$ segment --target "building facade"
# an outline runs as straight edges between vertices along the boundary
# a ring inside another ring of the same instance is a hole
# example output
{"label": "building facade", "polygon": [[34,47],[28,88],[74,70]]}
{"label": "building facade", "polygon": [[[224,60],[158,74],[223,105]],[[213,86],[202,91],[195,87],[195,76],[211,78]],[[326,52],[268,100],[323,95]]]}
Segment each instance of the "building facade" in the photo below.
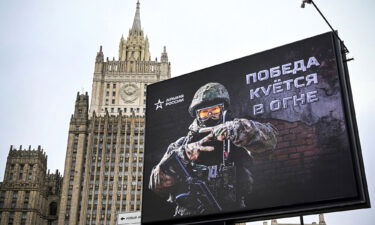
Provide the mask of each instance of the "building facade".
{"label": "building facade", "polygon": [[7,160],[3,183],[0,183],[0,225],[9,225],[13,224],[26,225],[53,225],[57,224],[57,214],[61,191],[62,177],[59,172],[53,173],[47,172],[47,157],[39,145],[38,149],[33,149],[29,146],[28,150],[20,148],[15,150],[11,145]]}
{"label": "building facade", "polygon": [[75,109],[70,121],[69,132],[60,207],[58,215],[58,225],[84,225],[88,224],[99,225],[117,225],[117,216],[119,212],[141,211],[144,133],[146,85],[159,81],[170,78],[170,65],[165,46],[162,52],[160,62],[156,59],[152,62],[149,50],[148,39],[141,28],[140,11],[140,5],[137,1],[135,17],[127,38],[120,37],[119,56],[116,60],[104,59],[102,46],[97,54],[95,63],[90,106],[88,93],[77,94]]}
{"label": "building facade", "polygon": [[[318,223],[314,222],[313,222],[310,224],[304,223],[304,225],[327,225],[325,221],[324,216],[323,214],[319,214],[319,221]],[[271,225],[297,225],[299,224],[285,223],[278,223],[276,219],[272,219],[274,220],[271,220]],[[269,222],[265,221],[264,220],[263,225],[268,225],[268,223]]]}

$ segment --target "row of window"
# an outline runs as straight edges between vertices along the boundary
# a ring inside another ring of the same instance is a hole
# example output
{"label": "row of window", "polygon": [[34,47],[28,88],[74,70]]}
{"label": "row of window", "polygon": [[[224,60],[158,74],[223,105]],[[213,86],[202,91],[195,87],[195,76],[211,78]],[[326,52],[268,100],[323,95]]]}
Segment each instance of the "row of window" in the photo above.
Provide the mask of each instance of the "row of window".
{"label": "row of window", "polygon": [[[120,147],[121,150],[124,150],[125,148],[126,147],[126,150],[128,150],[132,147],[134,148],[132,149],[143,148],[143,143],[133,143],[133,145],[126,144],[127,145],[123,144],[121,144]],[[113,151],[115,151],[117,146],[116,142],[115,144],[114,142],[111,146],[111,144],[107,144],[105,145],[107,150],[111,149],[112,146]],[[102,150],[104,145],[101,143],[99,144],[94,144],[93,147],[94,149],[99,148],[99,150]]]}
{"label": "row of window", "polygon": [[[110,82],[109,84],[108,82],[106,86],[107,88],[108,90],[111,86]],[[112,86],[113,89],[117,88],[116,87],[116,83],[113,83]],[[147,84],[144,84],[144,88],[146,91]]]}
{"label": "row of window", "polygon": [[37,166],[37,164],[33,165],[35,164],[11,164],[10,167],[11,170],[15,170],[13,169],[18,168],[19,170],[23,170],[28,167],[29,168],[31,169],[35,166]]}
{"label": "row of window", "polygon": [[[117,126],[117,122],[116,124],[112,125],[114,124],[108,124],[107,127],[108,125],[108,130],[111,130],[113,127],[115,134],[116,132],[118,127]],[[127,125],[127,130],[130,130],[131,128],[131,124],[128,122],[129,123],[123,124],[122,123],[121,130],[125,130],[125,125]],[[138,123],[133,127],[138,128],[144,128],[144,123]],[[95,130],[98,130],[99,128],[99,124],[95,124]],[[103,132],[104,128],[103,123],[102,122],[102,125],[100,127]],[[107,134],[110,135],[110,132]],[[95,134],[97,134],[96,132]],[[101,134],[103,134],[102,132]]]}
{"label": "row of window", "polygon": [[[115,97],[116,95],[116,91],[112,91],[112,96]],[[110,92],[108,91],[106,91],[106,96],[109,97],[110,96]]]}
{"label": "row of window", "polygon": [[27,175],[27,177],[25,177],[24,173],[18,173],[18,177],[17,175],[16,177],[17,174],[15,174],[11,172],[10,174],[9,172],[9,175],[8,179],[11,180],[23,180],[27,179],[28,180],[32,180],[33,174],[32,176],[32,172],[29,172]]}
{"label": "row of window", "polygon": [[[11,208],[16,208],[18,197],[18,192],[20,191],[13,191],[13,194],[11,204]],[[23,208],[28,208],[29,201],[30,191],[25,191],[24,200],[22,207]],[[5,193],[5,191],[1,192],[0,193],[0,209],[4,207]]]}
{"label": "row of window", "polygon": [[[110,134],[106,136],[107,145],[108,144],[111,142],[112,139],[113,144],[116,144],[117,140],[117,136],[118,135],[114,134],[113,138],[111,134]],[[125,138],[129,144],[130,140],[131,142],[131,134],[123,135],[125,134],[121,135],[120,136],[121,144],[124,144],[125,140],[124,142]],[[133,138],[132,138],[136,144],[138,141],[139,138],[141,143],[144,139],[143,134],[138,136],[137,134],[134,134]],[[96,134],[94,137],[94,143],[100,142],[98,143],[102,144],[105,139],[104,138],[102,134],[100,137],[100,139]],[[74,143],[74,144],[78,145],[75,143]],[[126,135],[126,139],[125,137]]]}
{"label": "row of window", "polygon": [[[141,170],[143,166],[143,162],[138,162],[138,165],[135,159],[133,162],[128,162],[120,161],[119,164],[120,170],[123,166],[124,167],[127,169],[129,169],[132,165],[133,169],[137,167],[137,164],[140,170]],[[114,173],[115,166],[115,162],[110,163],[108,162],[102,167],[106,168],[104,169],[105,173],[109,173],[110,170],[112,174],[113,173]],[[101,162],[95,163],[97,162],[93,162],[92,161],[91,166],[92,171],[94,171],[96,167],[96,169],[99,174],[99,170],[101,170],[101,166],[102,166]],[[119,171],[120,176],[121,175],[121,171]]]}
{"label": "row of window", "polygon": [[[111,85],[109,84],[111,83],[107,83],[107,89],[109,89]],[[112,86],[114,88],[116,88],[116,83],[113,83]]]}
{"label": "row of window", "polygon": [[[104,107],[106,108],[102,109],[103,113],[106,109],[108,112],[115,113],[115,109],[117,109],[118,114],[120,112],[127,113],[127,108],[110,108]],[[132,112],[136,113],[140,113],[141,112],[140,110],[142,109],[138,108],[131,108],[130,107],[129,112],[134,113]],[[143,108],[142,111],[144,113],[146,112],[146,108]],[[113,104],[115,104],[115,100],[113,98],[112,103]],[[106,99],[106,105],[108,105],[107,100],[109,99]]]}

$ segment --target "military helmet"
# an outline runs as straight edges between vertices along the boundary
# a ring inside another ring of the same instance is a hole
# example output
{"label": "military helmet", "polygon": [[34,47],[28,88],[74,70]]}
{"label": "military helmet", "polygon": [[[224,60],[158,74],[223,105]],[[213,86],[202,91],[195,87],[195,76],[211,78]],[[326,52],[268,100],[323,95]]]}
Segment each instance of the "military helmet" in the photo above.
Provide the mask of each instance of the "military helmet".
{"label": "military helmet", "polygon": [[215,83],[211,82],[212,83],[208,83],[201,87],[197,90],[189,107],[189,112],[192,117],[195,117],[195,110],[201,107],[209,106],[209,104],[213,104],[224,103],[227,108],[230,104],[230,99],[229,94],[227,90],[223,85],[219,83]]}

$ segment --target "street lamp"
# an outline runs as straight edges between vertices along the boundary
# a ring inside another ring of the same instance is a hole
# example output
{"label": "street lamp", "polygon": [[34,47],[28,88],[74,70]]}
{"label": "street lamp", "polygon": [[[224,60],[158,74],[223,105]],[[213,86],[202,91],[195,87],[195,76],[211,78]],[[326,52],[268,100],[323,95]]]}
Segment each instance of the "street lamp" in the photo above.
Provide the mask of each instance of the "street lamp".
{"label": "street lamp", "polygon": [[305,5],[306,3],[311,4],[312,2],[312,0],[303,0],[301,6],[301,8],[305,8]]}
{"label": "street lamp", "polygon": [[[343,48],[343,53],[347,54],[349,51],[347,47],[346,47],[344,43],[337,34],[337,33],[333,28],[326,18],[316,5],[313,0],[302,0],[301,8],[305,8],[305,4],[312,4],[314,7],[322,17],[330,28],[335,36],[339,39],[341,44]],[[350,58],[344,61],[350,61],[354,59],[352,58]]]}

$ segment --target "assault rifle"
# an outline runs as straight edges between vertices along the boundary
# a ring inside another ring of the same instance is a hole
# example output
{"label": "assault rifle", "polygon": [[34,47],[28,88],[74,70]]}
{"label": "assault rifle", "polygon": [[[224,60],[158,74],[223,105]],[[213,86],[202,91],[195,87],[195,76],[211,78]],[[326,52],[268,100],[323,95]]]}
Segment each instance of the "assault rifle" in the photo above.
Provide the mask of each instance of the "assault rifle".
{"label": "assault rifle", "polygon": [[162,170],[169,171],[174,171],[176,175],[180,180],[188,185],[189,193],[183,193],[178,196],[185,196],[190,195],[198,200],[202,204],[204,208],[210,211],[222,211],[222,208],[213,195],[209,189],[204,181],[198,179],[191,176],[188,170],[181,161],[181,160],[175,151],[165,162],[160,165]]}

